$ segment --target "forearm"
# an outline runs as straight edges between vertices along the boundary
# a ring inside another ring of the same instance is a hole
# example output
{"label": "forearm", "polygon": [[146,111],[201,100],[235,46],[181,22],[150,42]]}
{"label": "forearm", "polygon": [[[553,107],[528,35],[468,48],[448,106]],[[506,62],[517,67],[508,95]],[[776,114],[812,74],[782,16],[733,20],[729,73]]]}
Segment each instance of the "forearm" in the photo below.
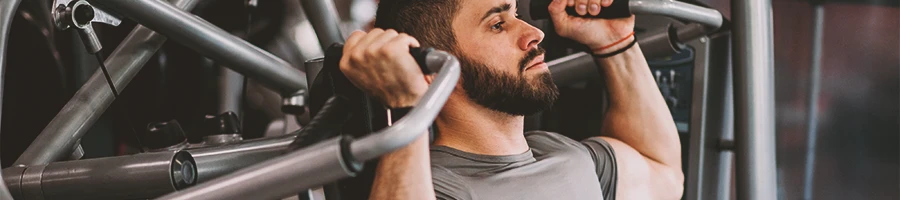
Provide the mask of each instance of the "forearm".
{"label": "forearm", "polygon": [[411,144],[394,152],[384,155],[377,166],[375,179],[370,197],[370,199],[376,200],[399,199],[397,200],[410,199],[435,199],[434,191],[431,176],[429,149],[428,138],[428,134],[423,134]]}
{"label": "forearm", "polygon": [[609,109],[603,123],[603,134],[617,139],[637,150],[640,154],[663,165],[680,169],[681,165],[680,152],[680,143],[675,125],[668,108],[665,103],[639,47],[636,45],[630,49],[620,54],[607,58],[600,58],[596,59],[601,72],[604,76],[609,94]]}

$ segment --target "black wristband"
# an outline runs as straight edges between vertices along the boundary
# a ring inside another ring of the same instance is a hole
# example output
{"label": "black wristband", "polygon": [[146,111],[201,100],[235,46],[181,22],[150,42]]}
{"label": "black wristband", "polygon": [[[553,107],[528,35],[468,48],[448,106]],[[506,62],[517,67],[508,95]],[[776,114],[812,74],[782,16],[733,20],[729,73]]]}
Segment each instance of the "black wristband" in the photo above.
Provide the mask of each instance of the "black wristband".
{"label": "black wristband", "polygon": [[637,43],[637,39],[635,38],[630,44],[625,47],[615,51],[609,53],[597,55],[592,55],[596,58],[606,58],[614,56],[626,51],[631,48]]}

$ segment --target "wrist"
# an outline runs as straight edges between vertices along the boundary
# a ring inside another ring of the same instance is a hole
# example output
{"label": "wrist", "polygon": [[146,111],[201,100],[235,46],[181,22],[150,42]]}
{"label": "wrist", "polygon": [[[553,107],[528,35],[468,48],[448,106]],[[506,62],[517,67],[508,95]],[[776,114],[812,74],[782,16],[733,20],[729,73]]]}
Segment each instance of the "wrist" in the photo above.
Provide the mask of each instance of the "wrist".
{"label": "wrist", "polygon": [[594,55],[602,55],[612,53],[629,47],[636,39],[634,36],[634,32],[631,32],[624,37],[612,42],[601,45],[590,46],[591,52]]}

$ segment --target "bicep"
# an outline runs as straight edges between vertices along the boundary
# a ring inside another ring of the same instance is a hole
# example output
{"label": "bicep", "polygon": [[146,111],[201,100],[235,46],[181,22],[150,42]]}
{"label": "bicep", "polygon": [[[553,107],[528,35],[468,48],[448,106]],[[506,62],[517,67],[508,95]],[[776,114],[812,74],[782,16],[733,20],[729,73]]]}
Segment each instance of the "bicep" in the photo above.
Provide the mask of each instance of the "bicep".
{"label": "bicep", "polygon": [[666,166],[656,161],[649,159],[630,146],[615,138],[605,137],[599,137],[608,142],[616,153],[617,173],[618,178],[616,190],[616,199],[620,200],[635,199],[678,199],[682,195],[674,196],[667,196],[674,193],[681,194],[683,186],[681,172]]}

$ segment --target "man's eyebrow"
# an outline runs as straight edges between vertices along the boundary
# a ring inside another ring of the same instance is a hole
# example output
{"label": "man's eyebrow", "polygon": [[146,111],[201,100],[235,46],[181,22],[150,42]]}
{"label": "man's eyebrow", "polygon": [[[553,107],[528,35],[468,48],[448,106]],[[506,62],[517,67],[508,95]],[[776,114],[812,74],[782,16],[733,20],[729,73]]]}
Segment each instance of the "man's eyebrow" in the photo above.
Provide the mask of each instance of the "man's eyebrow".
{"label": "man's eyebrow", "polygon": [[508,11],[512,8],[511,4],[507,3],[500,6],[494,7],[492,8],[488,11],[485,14],[481,19],[482,21],[491,15],[495,13],[499,13],[503,12]]}

